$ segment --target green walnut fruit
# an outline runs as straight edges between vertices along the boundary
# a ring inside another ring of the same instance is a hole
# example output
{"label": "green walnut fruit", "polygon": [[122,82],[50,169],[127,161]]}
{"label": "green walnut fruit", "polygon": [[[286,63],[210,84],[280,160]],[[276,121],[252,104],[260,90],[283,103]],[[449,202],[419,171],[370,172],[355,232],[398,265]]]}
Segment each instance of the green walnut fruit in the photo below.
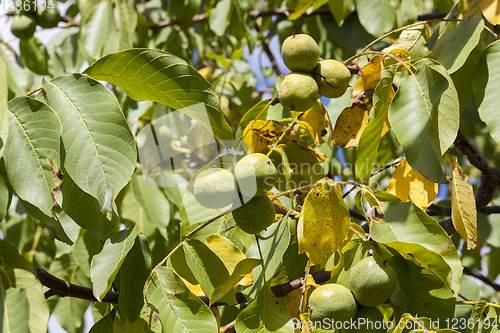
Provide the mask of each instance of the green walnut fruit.
{"label": "green walnut fruit", "polygon": [[382,259],[378,257],[367,257],[355,265],[351,270],[348,282],[349,289],[351,290],[359,304],[371,307],[385,303],[395,290],[397,283],[397,275],[393,268],[387,265],[387,263]]}
{"label": "green walnut fruit", "polygon": [[41,6],[37,6],[37,15],[36,20],[39,26],[45,29],[56,28],[60,20],[60,15],[59,11],[55,6],[51,8],[45,8]]}
{"label": "green walnut fruit", "polygon": [[338,61],[331,59],[329,60],[323,60],[318,63],[314,70],[313,75],[319,87],[319,92],[323,97],[336,98],[342,96],[348,88],[351,77],[351,73],[345,65]]}
{"label": "green walnut fruit", "polygon": [[194,183],[194,194],[195,198],[199,204],[207,208],[211,208],[216,209],[225,207],[232,203],[238,196],[234,180],[233,174],[227,170],[220,168],[212,168],[200,172],[197,176]]}
{"label": "green walnut fruit", "polygon": [[311,294],[309,298],[309,315],[312,322],[318,321],[322,321],[326,319],[330,321],[339,321],[343,322],[351,320],[355,315],[357,311],[357,304],[353,295],[349,289],[339,284],[333,283],[323,285],[315,289]]}
{"label": "green walnut fruit", "polygon": [[246,202],[240,206],[239,198],[233,203],[233,207],[239,207],[232,211],[234,221],[242,231],[251,234],[257,234],[259,233],[274,223],[275,217],[275,209],[271,200],[265,195],[260,195],[249,200],[249,198],[243,198]]}
{"label": "green walnut fruit", "polygon": [[234,171],[234,175],[236,179],[238,188],[241,194],[248,197],[262,196],[272,189],[277,177],[277,170],[275,166],[268,156],[260,153],[253,153],[255,154],[248,155],[241,159],[236,165]]}
{"label": "green walnut fruit", "polygon": [[315,40],[311,36],[304,34],[296,34],[286,38],[282,45],[282,55],[284,63],[291,71],[304,72],[311,72],[318,63],[320,55],[318,46]]}
{"label": "green walnut fruit", "polygon": [[356,325],[349,325],[349,327],[346,326],[342,328],[342,333],[387,333],[387,325],[382,314],[376,307],[372,307],[358,306],[356,314],[353,318],[351,322]]}
{"label": "green walnut fruit", "polygon": [[319,96],[318,85],[311,75],[304,73],[300,73],[292,73],[286,76],[280,86],[279,91],[279,100],[283,107],[292,111],[307,111],[313,106]]}
{"label": "green walnut fruit", "polygon": [[22,40],[26,40],[33,36],[36,29],[36,22],[34,18],[28,15],[21,14],[13,17],[12,25],[11,26],[11,30],[14,35]]}

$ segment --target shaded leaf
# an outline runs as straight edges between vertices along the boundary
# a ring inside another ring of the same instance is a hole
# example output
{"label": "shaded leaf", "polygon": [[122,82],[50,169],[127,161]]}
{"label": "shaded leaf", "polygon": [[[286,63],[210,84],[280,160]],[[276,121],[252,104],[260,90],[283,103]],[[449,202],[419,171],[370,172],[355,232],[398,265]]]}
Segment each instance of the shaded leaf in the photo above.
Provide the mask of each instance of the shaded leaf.
{"label": "shaded leaf", "polygon": [[1,44],[0,47],[0,141],[0,157],[3,156],[3,152],[6,140],[8,133],[8,117],[8,96],[9,88],[7,64],[1,51]]}
{"label": "shaded leaf", "polygon": [[109,239],[107,239],[100,253],[94,256],[91,263],[91,277],[94,296],[99,300],[104,297],[114,281],[115,277],[127,254],[133,247],[135,239],[139,233],[139,229],[135,227],[132,229],[128,229],[120,231],[116,235]]}
{"label": "shaded leaf", "polygon": [[397,196],[404,202],[412,201],[417,206],[424,211],[429,207],[437,195],[438,189],[438,184],[430,181],[414,170],[410,166],[405,158],[396,168],[390,182],[387,192]]}
{"label": "shaded leaf", "polygon": [[126,0],[122,0],[114,2],[118,8],[118,21],[120,36],[120,48],[121,50],[133,48],[133,43],[134,35],[137,24],[137,12],[132,1]]}
{"label": "shaded leaf", "polygon": [[155,269],[146,291],[146,296],[147,302],[160,319],[165,333],[212,333],[217,331],[218,327],[214,317],[208,306],[192,293],[187,288],[179,277],[174,273],[173,269],[166,267],[159,267]]}
{"label": "shaded leaf", "polygon": [[100,1],[95,6],[87,18],[82,17],[78,44],[83,51],[92,59],[97,59],[101,57],[103,49],[113,28],[113,12],[109,1]]}
{"label": "shaded leaf", "polygon": [[[98,80],[103,80],[119,86],[124,90],[130,98],[139,101],[156,101],[167,105],[176,110],[180,110],[201,123],[206,128],[213,133],[218,140],[232,140],[232,132],[221,111],[218,97],[210,83],[184,60],[168,53],[160,51],[139,48],[110,54],[100,59],[87,68],[84,73]],[[195,107],[197,103],[204,103],[204,107]]]}
{"label": "shaded leaf", "polygon": [[251,333],[263,332],[292,333],[292,328],[288,322],[291,319],[286,310],[279,302],[267,285],[266,285],[261,288],[256,299],[242,311],[238,315],[236,319],[235,326],[236,331],[239,332]]}
{"label": "shaded leaf", "polygon": [[35,37],[32,37],[26,40],[20,40],[20,46],[19,44],[21,58],[26,66],[28,68],[33,72],[40,75],[49,75],[48,65],[49,55],[44,45]]}
{"label": "shaded leaf", "polygon": [[132,323],[136,321],[139,317],[143,307],[144,297],[143,293],[145,284],[152,269],[152,259],[147,238],[140,233],[135,240],[134,244],[128,253],[119,270],[120,292],[120,296],[118,300],[119,312]]}
{"label": "shaded leaf", "polygon": [[446,156],[448,156],[452,177],[450,190],[451,194],[452,221],[455,228],[467,245],[468,250],[476,248],[477,236],[477,213],[474,192],[472,186],[468,180],[468,176],[463,173],[456,156],[449,154]]}
{"label": "shaded leaf", "polygon": [[13,332],[20,333],[30,333],[28,322],[26,319],[29,315],[29,305],[26,296],[26,291],[22,288],[11,288],[1,293],[2,299],[0,319],[0,327],[2,332],[9,333]]}
{"label": "shaded leaf", "polygon": [[113,93],[103,85],[92,79],[79,74],[68,74],[49,81],[43,80],[42,85],[46,92],[48,104],[55,110],[62,122],[62,139],[65,150],[64,166],[66,171],[81,189],[98,199],[100,209],[107,213],[112,211],[112,197],[127,184],[133,172],[137,158],[135,142],[127,122]]}
{"label": "shaded leaf", "polygon": [[482,120],[487,124],[490,134],[495,141],[500,145],[500,118],[498,115],[497,108],[500,102],[500,95],[497,93],[500,88],[500,59],[500,41],[498,40],[489,45],[484,51],[478,64],[473,81],[473,91],[474,101]]}
{"label": "shaded leaf", "polygon": [[120,205],[120,216],[137,224],[143,234],[149,237],[158,229],[161,233],[166,234],[166,229],[170,221],[170,204],[163,193],[158,187],[147,184],[142,175],[133,175],[128,189]]}
{"label": "shaded leaf", "polygon": [[356,0],[356,5],[360,22],[368,32],[376,37],[379,37],[393,28],[396,17],[396,10],[389,0]]}
{"label": "shaded leaf", "polygon": [[95,237],[104,241],[109,234],[115,229],[119,222],[118,216],[113,210],[111,220],[108,219],[105,213],[103,213],[100,209],[98,200],[78,187],[74,182],[70,175],[65,174],[63,184],[61,190],[63,198],[63,203],[62,207],[65,213],[76,223],[82,228],[86,230]]}
{"label": "shaded leaf", "polygon": [[309,265],[323,264],[339,247],[344,239],[347,235],[350,223],[350,216],[349,211],[342,197],[342,190],[338,184],[325,181],[320,185],[314,188],[307,195],[299,220],[297,231],[297,235],[299,247],[299,254],[305,252],[308,256],[310,261]]}
{"label": "shaded leaf", "polygon": [[54,204],[53,190],[55,186],[53,166],[60,166],[59,154],[61,125],[57,116],[49,106],[37,100],[27,97],[18,97],[10,101],[8,105],[10,113],[10,126],[4,152],[5,165],[9,181],[17,195],[24,200],[39,208],[42,213],[48,216],[52,216],[51,210]]}

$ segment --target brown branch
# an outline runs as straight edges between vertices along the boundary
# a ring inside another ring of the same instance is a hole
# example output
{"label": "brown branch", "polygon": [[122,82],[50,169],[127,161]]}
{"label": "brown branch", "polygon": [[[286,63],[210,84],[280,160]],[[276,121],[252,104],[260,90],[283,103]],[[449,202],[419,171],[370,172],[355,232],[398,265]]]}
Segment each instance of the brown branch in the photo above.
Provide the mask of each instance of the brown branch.
{"label": "brown branch", "polygon": [[[76,285],[60,279],[49,273],[45,269],[41,268],[35,267],[35,270],[42,285],[50,288],[45,294],[46,299],[51,296],[56,295],[63,297],[69,296],[70,297],[92,301],[96,301],[98,300],[94,297],[92,288]],[[118,303],[119,292],[108,292],[101,302],[112,303]]]}
{"label": "brown branch", "polygon": [[493,280],[483,275],[477,270],[473,268],[465,266],[464,269],[464,273],[468,275],[472,276],[482,281],[493,288],[495,291],[499,292],[500,290],[500,285],[498,284]]}
{"label": "brown branch", "polygon": [[[92,301],[97,301],[93,294],[92,288],[76,285],[60,279],[49,273],[45,269],[36,267],[34,268],[42,285],[50,288],[45,294],[45,299],[55,295],[63,297],[69,296],[70,297]],[[302,277],[291,281],[291,282],[271,287],[273,294],[277,297],[283,297],[292,291],[301,287],[304,278]],[[315,282],[319,284],[327,281],[330,279],[331,275],[329,271],[322,271],[312,274]],[[108,292],[101,302],[110,303],[118,303],[119,292]],[[241,291],[236,293],[236,299],[239,304],[248,302]],[[201,296],[198,298],[208,305],[209,304],[209,300],[207,296]],[[212,305],[215,306],[224,305],[227,303],[217,302]]]}

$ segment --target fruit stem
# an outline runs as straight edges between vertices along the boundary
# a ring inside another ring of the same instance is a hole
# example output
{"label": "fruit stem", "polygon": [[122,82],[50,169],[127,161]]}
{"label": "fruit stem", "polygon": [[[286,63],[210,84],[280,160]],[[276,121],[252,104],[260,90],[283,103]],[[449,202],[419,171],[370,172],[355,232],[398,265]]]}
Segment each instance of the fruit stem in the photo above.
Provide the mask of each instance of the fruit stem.
{"label": "fruit stem", "polygon": [[275,105],[274,104],[279,98],[279,94],[277,94],[277,95],[273,97],[263,109],[252,122],[248,125],[249,129],[251,129],[252,125],[261,117],[264,112],[266,112],[271,105]]}
{"label": "fruit stem", "polygon": [[299,317],[302,312],[304,307],[304,303],[306,291],[307,282],[306,284],[307,278],[308,274],[309,275],[310,270],[309,259],[306,266],[307,268],[302,283],[302,288],[301,299],[299,307],[299,311],[298,316],[299,314]]}
{"label": "fruit stem", "polygon": [[264,286],[267,282],[266,276],[265,274],[265,270],[264,259],[262,253],[260,244],[259,239],[259,235],[257,234],[255,234],[256,241],[260,257],[261,261],[262,271],[264,282]]}
{"label": "fruit stem", "polygon": [[409,28],[415,27],[420,25],[424,25],[430,22],[439,22],[446,21],[444,22],[457,21],[461,21],[461,19],[434,19],[432,20],[422,21],[411,24],[391,31],[387,33],[376,39],[367,45],[357,54],[351,57],[344,61],[343,62],[344,64],[348,64],[353,60],[363,55],[365,51],[375,44],[389,36],[397,32],[405,30]]}

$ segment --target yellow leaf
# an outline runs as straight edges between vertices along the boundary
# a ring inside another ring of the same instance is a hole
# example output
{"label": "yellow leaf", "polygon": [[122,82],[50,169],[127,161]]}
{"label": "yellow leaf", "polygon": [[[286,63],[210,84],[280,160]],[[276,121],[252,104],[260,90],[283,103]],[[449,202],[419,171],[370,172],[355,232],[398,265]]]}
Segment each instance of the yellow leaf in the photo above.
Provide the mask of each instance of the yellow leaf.
{"label": "yellow leaf", "polygon": [[458,14],[457,18],[461,19],[470,16],[474,16],[481,15],[482,13],[481,8],[480,1],[476,0],[460,0],[458,6]]}
{"label": "yellow leaf", "polygon": [[310,133],[314,141],[314,145],[318,146],[325,142],[321,137],[326,134],[326,121],[325,114],[323,113],[321,108],[316,108],[316,106],[319,106],[317,102],[313,107],[304,113],[300,114],[297,119],[309,125],[310,127]]}
{"label": "yellow leaf", "polygon": [[213,72],[212,68],[209,66],[205,66],[207,67],[200,68],[198,71],[199,75],[200,74],[204,77],[209,81],[210,81],[212,76]]}
{"label": "yellow leaf", "polygon": [[[205,240],[205,244],[221,259],[225,266],[228,270],[230,275],[232,275],[237,264],[246,258],[245,254],[238,248],[228,239],[219,235],[216,234],[207,236]],[[252,283],[252,274],[248,273],[238,284],[246,286]]]}
{"label": "yellow leaf", "polygon": [[477,214],[474,194],[472,186],[468,181],[468,176],[463,173],[457,160],[457,157],[449,154],[447,154],[452,175],[451,187],[452,213],[452,221],[455,228],[462,238],[467,244],[467,250],[476,248],[477,236]]}
{"label": "yellow leaf", "polygon": [[310,273],[306,279],[304,302],[303,301],[302,307],[299,312],[300,303],[301,303],[303,287],[294,290],[288,294],[285,299],[285,305],[290,317],[294,318],[298,318],[300,314],[306,311],[306,307],[310,293],[316,288],[320,286],[315,283],[314,279]]}
{"label": "yellow leaf", "polygon": [[482,12],[484,16],[492,25],[496,25],[500,24],[500,2],[497,0],[481,0],[480,5]]}
{"label": "yellow leaf", "polygon": [[201,288],[200,284],[193,285],[186,280],[181,277],[186,286],[192,293],[198,297],[202,296],[206,296]]}
{"label": "yellow leaf", "polygon": [[375,55],[370,61],[370,62],[361,69],[361,74],[356,83],[351,94],[354,99],[356,96],[363,95],[366,91],[375,89],[379,79],[382,68],[382,63],[383,55]]}
{"label": "yellow leaf", "polygon": [[247,126],[244,131],[242,140],[249,145],[250,149],[252,153],[258,153],[265,149],[276,137],[282,134],[282,125],[276,121],[272,120],[263,121],[261,120],[257,120],[252,124]]}
{"label": "yellow leaf", "polygon": [[371,107],[371,103],[368,105],[362,103],[358,103],[344,109],[337,119],[334,129],[333,136],[335,144],[343,148],[351,147],[352,146],[357,147],[363,131],[367,126],[369,119],[369,110]]}
{"label": "yellow leaf", "polygon": [[320,185],[312,189],[307,196],[298,222],[297,233],[299,249],[299,254],[305,252],[309,258],[309,266],[325,263],[330,257],[340,246],[348,234],[350,223],[350,216],[349,211],[342,197],[342,190],[338,184],[329,180],[322,180]]}
{"label": "yellow leaf", "polygon": [[392,177],[388,188],[386,192],[397,196],[404,202],[412,201],[416,205],[425,211],[436,197],[438,189],[438,184],[430,181],[416,171],[412,169],[405,158],[396,168]]}

